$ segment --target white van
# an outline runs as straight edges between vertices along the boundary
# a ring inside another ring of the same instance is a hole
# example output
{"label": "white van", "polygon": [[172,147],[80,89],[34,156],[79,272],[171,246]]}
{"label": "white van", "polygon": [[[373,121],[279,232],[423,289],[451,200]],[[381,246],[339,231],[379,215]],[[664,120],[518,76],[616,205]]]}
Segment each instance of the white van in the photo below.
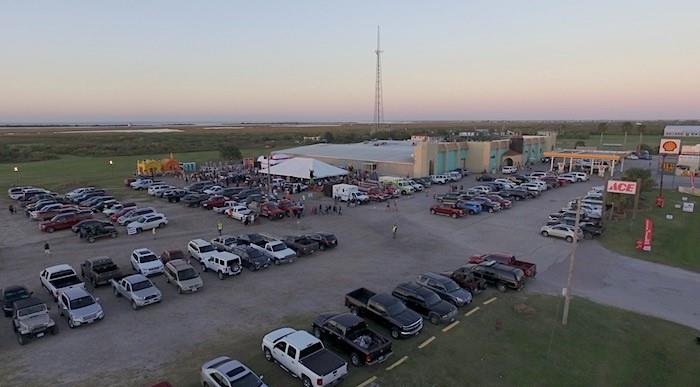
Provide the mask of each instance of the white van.
{"label": "white van", "polygon": [[517,173],[518,169],[516,166],[503,166],[501,172],[504,174],[510,174]]}

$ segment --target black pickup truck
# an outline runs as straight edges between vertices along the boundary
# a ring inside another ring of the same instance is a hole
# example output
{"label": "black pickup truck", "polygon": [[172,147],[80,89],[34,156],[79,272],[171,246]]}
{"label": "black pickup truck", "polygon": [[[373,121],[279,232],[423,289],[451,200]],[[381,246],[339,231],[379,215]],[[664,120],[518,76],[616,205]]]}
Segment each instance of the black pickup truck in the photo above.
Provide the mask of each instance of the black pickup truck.
{"label": "black pickup truck", "polygon": [[492,261],[488,261],[475,264],[468,264],[458,269],[453,273],[467,272],[471,273],[474,277],[484,280],[491,285],[495,285],[498,290],[502,292],[509,288],[519,291],[524,287],[526,277],[524,272],[521,269]]}
{"label": "black pickup truck", "polygon": [[81,275],[85,281],[91,284],[93,288],[100,285],[109,284],[110,279],[122,277],[122,273],[118,266],[108,257],[97,257],[85,260],[81,265]]}
{"label": "black pickup truck", "polygon": [[403,302],[394,296],[387,294],[377,294],[365,288],[359,288],[345,295],[345,305],[350,309],[353,314],[371,319],[379,324],[391,330],[391,336],[395,339],[416,335],[420,333],[423,328],[423,319],[419,314],[407,308]]}
{"label": "black pickup truck", "polygon": [[298,256],[308,255],[313,253],[319,249],[319,243],[308,237],[304,236],[286,236],[283,240],[287,246],[296,252]]}
{"label": "black pickup truck", "polygon": [[326,313],[318,316],[312,324],[313,333],[318,338],[348,354],[353,366],[371,365],[385,361],[392,353],[392,345],[390,340],[369,329],[366,323],[362,318],[350,313]]}

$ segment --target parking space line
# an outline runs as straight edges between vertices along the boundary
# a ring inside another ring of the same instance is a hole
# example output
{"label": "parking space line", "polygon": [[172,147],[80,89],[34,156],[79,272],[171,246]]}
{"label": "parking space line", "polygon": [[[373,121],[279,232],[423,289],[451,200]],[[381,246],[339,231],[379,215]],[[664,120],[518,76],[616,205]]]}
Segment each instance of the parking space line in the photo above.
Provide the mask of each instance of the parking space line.
{"label": "parking space line", "polygon": [[355,387],[364,387],[368,385],[376,380],[377,380],[377,378],[376,376],[372,376],[372,377],[366,380],[360,384],[359,384]]}
{"label": "parking space line", "polygon": [[444,328],[443,327],[442,332],[446,332],[453,328],[455,326],[459,324],[461,322],[458,320],[450,324]]}
{"label": "parking space line", "polygon": [[408,359],[408,356],[403,356],[402,358],[395,362],[393,364],[386,368],[386,371],[390,371],[404,362]]}
{"label": "parking space line", "polygon": [[473,314],[479,310],[481,308],[479,307],[475,307],[475,308],[464,314],[466,315],[463,316],[467,317]]}
{"label": "parking space line", "polygon": [[490,299],[484,302],[483,301],[483,305],[488,305],[488,304],[493,302],[497,300],[497,297],[494,297]]}
{"label": "parking space line", "polygon": [[426,340],[417,347],[420,349],[421,349],[425,347],[430,344],[430,343],[436,339],[436,337],[434,336],[432,336]]}

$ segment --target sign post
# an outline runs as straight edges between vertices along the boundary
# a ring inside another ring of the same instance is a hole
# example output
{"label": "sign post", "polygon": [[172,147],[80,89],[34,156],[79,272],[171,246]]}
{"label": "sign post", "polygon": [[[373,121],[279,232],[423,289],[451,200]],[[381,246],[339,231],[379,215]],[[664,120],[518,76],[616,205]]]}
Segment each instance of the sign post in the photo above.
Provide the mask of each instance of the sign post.
{"label": "sign post", "polygon": [[635,219],[638,211],[641,187],[641,179],[637,179],[636,186],[635,196],[634,201],[634,205],[633,210],[632,219]]}

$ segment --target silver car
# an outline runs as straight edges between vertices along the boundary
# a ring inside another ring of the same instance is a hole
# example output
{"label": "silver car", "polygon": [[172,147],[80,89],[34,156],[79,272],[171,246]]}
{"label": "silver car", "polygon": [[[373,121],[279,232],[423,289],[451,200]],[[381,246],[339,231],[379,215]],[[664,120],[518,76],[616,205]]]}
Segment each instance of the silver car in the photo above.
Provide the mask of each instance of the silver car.
{"label": "silver car", "polygon": [[59,316],[66,317],[70,328],[74,328],[85,324],[89,324],[103,319],[104,313],[98,299],[95,298],[82,287],[68,289],[60,294],[58,301]]}
{"label": "silver car", "polygon": [[221,386],[262,387],[268,387],[262,382],[263,376],[258,376],[242,363],[226,356],[222,356],[214,359],[203,364],[201,368],[201,378],[202,386],[207,387]]}

